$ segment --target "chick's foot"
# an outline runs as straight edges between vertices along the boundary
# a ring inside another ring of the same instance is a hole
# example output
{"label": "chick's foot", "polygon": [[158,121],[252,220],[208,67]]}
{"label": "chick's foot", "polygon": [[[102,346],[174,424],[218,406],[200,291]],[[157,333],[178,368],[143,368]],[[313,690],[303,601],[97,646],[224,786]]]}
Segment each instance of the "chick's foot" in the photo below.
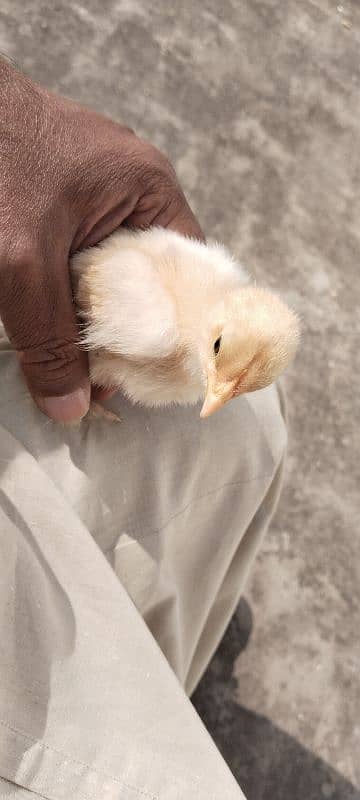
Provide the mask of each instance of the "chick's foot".
{"label": "chick's foot", "polygon": [[121,418],[113,412],[105,408],[99,403],[91,401],[89,411],[87,417],[90,419],[101,419],[108,422],[113,423],[121,423]]}

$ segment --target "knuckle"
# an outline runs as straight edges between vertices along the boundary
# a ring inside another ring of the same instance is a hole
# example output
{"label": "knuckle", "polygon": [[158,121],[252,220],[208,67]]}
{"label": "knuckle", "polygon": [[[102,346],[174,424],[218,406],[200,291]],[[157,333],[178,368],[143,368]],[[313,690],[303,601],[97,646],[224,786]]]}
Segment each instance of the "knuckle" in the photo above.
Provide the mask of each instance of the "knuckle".
{"label": "knuckle", "polygon": [[33,392],[43,395],[50,394],[62,394],[71,391],[77,379],[82,376],[81,369],[84,361],[75,342],[63,340],[49,340],[33,348],[29,348],[18,352],[18,358],[26,379]]}
{"label": "knuckle", "polygon": [[143,157],[145,177],[154,179],[172,187],[177,186],[177,179],[174,167],[173,166],[167,156],[161,151],[150,143],[145,143]]}

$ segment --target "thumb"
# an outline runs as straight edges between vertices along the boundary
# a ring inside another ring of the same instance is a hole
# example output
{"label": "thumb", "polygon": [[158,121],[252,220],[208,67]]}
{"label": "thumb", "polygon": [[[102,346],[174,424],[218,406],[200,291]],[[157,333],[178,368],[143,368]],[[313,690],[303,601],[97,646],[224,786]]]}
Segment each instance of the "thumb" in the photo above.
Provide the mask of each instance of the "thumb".
{"label": "thumb", "polygon": [[85,415],[89,407],[90,391],[86,354],[78,348],[79,335],[73,303],[67,259],[65,254],[61,257],[52,256],[52,262],[31,243],[10,254],[3,252],[0,258],[0,313],[6,332],[15,349],[31,395],[40,409],[51,418],[60,422],[69,422],[79,419]]}

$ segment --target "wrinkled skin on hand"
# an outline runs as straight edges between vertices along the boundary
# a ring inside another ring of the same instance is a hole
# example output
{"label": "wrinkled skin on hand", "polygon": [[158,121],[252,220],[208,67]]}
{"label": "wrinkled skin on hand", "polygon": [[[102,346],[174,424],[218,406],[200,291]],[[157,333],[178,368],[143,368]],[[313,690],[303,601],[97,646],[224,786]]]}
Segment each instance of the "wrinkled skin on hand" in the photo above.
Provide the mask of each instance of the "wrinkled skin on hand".
{"label": "wrinkled skin on hand", "polygon": [[172,167],[164,155],[151,145],[137,137],[134,132],[93,111],[49,92],[14,69],[11,65],[0,59],[0,314],[7,333],[17,353],[30,393],[40,408],[52,418],[67,421],[81,417],[88,410],[90,391],[86,354],[78,348],[79,336],[69,277],[69,257],[74,251],[97,243],[123,223],[133,227],[146,227],[153,224],[172,228],[184,234],[202,238],[202,232],[184,197]]}

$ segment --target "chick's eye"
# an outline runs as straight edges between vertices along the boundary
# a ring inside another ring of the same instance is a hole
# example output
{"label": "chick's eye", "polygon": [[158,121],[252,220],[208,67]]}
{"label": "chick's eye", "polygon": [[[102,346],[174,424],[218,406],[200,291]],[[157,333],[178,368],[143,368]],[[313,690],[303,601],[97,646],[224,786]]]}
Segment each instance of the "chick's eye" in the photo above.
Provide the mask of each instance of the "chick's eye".
{"label": "chick's eye", "polygon": [[221,344],[221,337],[220,337],[215,341],[214,346],[214,352],[216,356],[219,352]]}

